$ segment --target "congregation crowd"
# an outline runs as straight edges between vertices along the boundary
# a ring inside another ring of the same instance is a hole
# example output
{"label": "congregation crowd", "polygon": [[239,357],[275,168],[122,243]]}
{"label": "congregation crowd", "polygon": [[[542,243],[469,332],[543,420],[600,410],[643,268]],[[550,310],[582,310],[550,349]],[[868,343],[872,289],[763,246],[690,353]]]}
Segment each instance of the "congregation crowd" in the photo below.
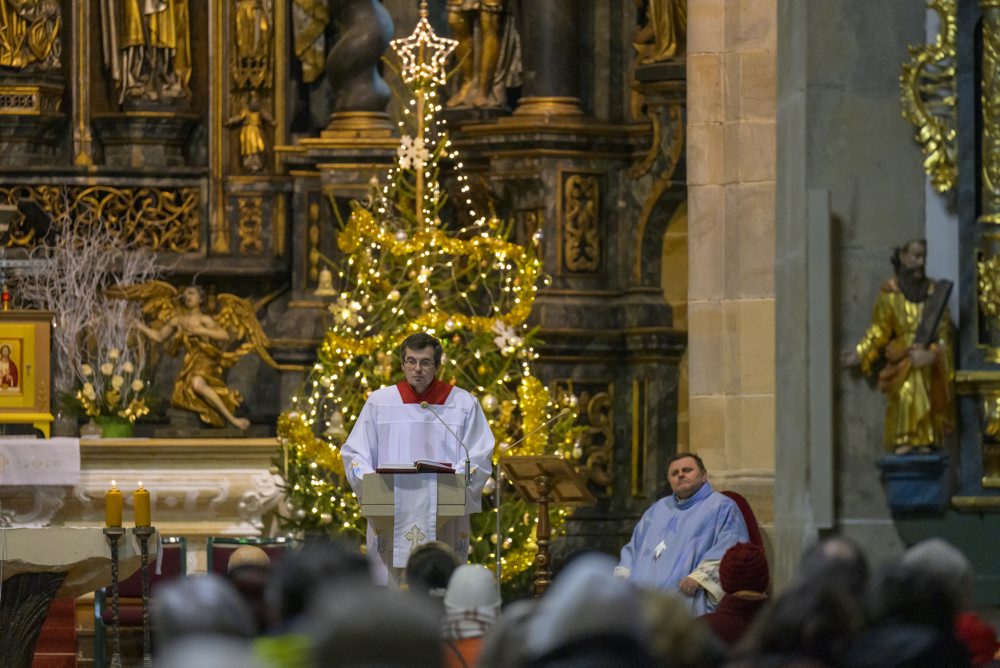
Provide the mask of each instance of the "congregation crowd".
{"label": "congregation crowd", "polygon": [[559,568],[545,596],[502,604],[493,572],[480,565],[461,564],[449,546],[431,542],[414,551],[407,565],[404,588],[394,590],[372,584],[369,561],[353,547],[337,542],[309,543],[272,564],[258,548],[243,547],[232,556],[228,576],[199,575],[164,583],[154,594],[155,666],[426,666],[502,668],[592,666],[936,666],[991,665],[998,648],[995,630],[972,611],[972,572],[964,555],[938,538],[912,546],[899,560],[871,569],[856,544],[838,538],[819,543],[805,553],[794,581],[773,595],[765,552],[748,542],[727,549],[718,573],[725,594],[714,612],[695,617],[679,593],[640,587],[614,574],[615,560],[599,552],[571,555]]}

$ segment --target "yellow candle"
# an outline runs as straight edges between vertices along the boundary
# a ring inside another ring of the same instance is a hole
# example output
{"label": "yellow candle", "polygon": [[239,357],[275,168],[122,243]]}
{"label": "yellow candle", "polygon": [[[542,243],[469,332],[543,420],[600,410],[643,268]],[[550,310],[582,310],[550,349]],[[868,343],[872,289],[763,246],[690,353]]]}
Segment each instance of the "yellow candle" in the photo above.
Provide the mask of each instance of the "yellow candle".
{"label": "yellow candle", "polygon": [[151,515],[150,496],[148,491],[143,488],[141,481],[138,482],[139,487],[134,493],[133,497],[135,524],[136,527],[147,527],[151,526]]}
{"label": "yellow candle", "polygon": [[106,527],[121,527],[123,514],[123,498],[121,493],[116,486],[116,482],[112,480],[112,487],[106,494],[105,500],[106,522]]}

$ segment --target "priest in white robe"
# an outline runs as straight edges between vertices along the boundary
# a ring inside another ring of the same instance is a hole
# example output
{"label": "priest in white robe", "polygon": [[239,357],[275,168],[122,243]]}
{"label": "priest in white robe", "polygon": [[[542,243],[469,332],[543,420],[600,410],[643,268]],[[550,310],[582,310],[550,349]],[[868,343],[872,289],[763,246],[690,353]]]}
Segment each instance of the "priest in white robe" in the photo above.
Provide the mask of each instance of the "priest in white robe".
{"label": "priest in white robe", "polygon": [[724,594],[719,577],[719,568],[722,557],[729,548],[737,543],[749,541],[748,530],[738,505],[730,498],[713,490],[707,479],[707,472],[699,456],[688,453],[678,453],[668,464],[668,479],[674,494],[655,502],[644,514],[635,528],[630,541],[622,550],[620,562],[614,572],[642,587],[678,592],[685,596],[693,615],[698,616],[713,611]]}
{"label": "priest in white robe", "polygon": [[367,550],[375,571],[376,582],[397,586],[409,554],[416,546],[434,540],[449,543],[463,561],[468,557],[470,535],[469,513],[480,511],[482,490],[492,473],[493,435],[478,400],[467,391],[436,379],[443,349],[437,339],[424,333],[408,336],[401,346],[401,355],[405,380],[393,386],[384,387],[371,393],[341,451],[349,483],[360,498],[363,475],[385,468],[408,466],[421,459],[450,464],[459,474],[465,474],[468,453],[467,514],[438,527],[436,521],[437,498],[434,473],[395,474],[395,523],[391,533],[369,519],[367,533]]}

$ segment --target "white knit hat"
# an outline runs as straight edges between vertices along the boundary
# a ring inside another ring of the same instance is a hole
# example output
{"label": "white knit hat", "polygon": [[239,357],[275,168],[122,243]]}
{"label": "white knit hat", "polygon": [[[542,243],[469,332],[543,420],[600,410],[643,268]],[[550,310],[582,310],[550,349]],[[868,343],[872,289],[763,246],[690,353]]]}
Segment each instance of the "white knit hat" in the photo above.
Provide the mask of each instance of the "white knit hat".
{"label": "white knit hat", "polygon": [[447,638],[456,639],[482,636],[495,624],[501,604],[501,599],[493,572],[482,566],[467,564],[456,569],[450,578],[444,600],[445,614],[443,634]]}
{"label": "white knit hat", "polygon": [[458,608],[481,608],[501,605],[501,599],[493,572],[480,565],[466,564],[455,570],[450,579],[444,601],[446,606]]}

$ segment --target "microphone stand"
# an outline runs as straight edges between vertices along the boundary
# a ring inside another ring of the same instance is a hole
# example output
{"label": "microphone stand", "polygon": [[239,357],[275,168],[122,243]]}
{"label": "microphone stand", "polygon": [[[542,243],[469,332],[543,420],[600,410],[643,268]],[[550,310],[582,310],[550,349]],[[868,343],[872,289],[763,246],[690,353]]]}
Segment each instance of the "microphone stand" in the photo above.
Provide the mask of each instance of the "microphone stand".
{"label": "microphone stand", "polygon": [[500,508],[501,510],[501,501],[502,473],[498,465],[496,475],[495,503],[496,509],[496,533],[497,537],[496,552],[496,579],[498,591],[501,586],[502,562],[502,554],[504,538],[502,534]]}
{"label": "microphone stand", "polygon": [[464,451],[465,455],[465,486],[468,487],[471,480],[471,461],[469,449],[452,429],[430,405],[427,401],[421,401],[419,405],[422,409],[427,410],[438,420],[457,441]]}

